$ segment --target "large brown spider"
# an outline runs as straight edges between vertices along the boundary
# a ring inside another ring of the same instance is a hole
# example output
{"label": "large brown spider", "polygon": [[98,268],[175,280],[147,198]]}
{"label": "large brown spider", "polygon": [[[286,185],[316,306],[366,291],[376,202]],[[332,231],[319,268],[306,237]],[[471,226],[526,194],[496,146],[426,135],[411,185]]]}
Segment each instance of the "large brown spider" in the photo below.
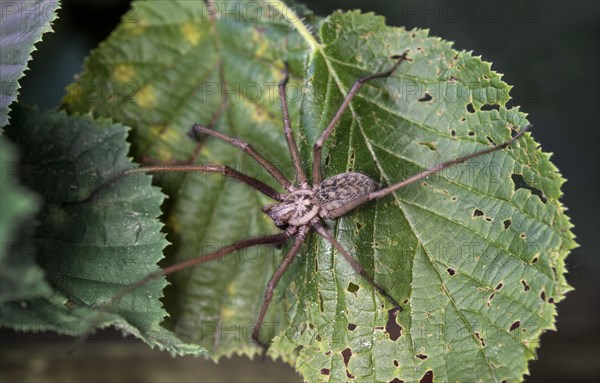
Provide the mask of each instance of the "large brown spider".
{"label": "large brown spider", "polygon": [[267,285],[263,303],[252,333],[252,338],[266,351],[268,346],[260,341],[260,331],[276,285],[301,248],[311,228],[331,243],[351,265],[355,271],[399,310],[398,302],[373,280],[360,265],[341,245],[323,224],[322,219],[332,220],[344,215],[355,208],[369,201],[384,197],[399,189],[465,161],[509,146],[529,129],[529,124],[511,139],[499,145],[439,164],[400,182],[378,190],[376,182],[366,175],[354,172],[338,174],[323,180],[321,173],[321,154],[322,146],[330,135],[353,98],[365,82],[390,76],[403,61],[409,60],[405,51],[402,55],[393,56],[397,61],[389,70],[364,77],[356,81],[328,126],[315,143],[313,149],[312,185],[308,180],[302,166],[290,122],[287,104],[286,89],[288,80],[287,67],[285,77],[279,84],[279,93],[283,114],[285,136],[295,171],[296,183],[291,182],[277,168],[254,149],[250,144],[199,125],[194,125],[192,132],[197,137],[202,134],[209,135],[241,149],[259,163],[287,192],[282,194],[259,180],[241,173],[227,166],[210,164],[202,165],[171,165],[142,167],[125,171],[97,188],[87,200],[92,198],[109,184],[127,175],[143,172],[196,172],[219,173],[237,180],[263,193],[277,202],[261,208],[282,232],[275,234],[242,240],[221,248],[212,253],[171,266],[149,275],[128,287],[112,299],[109,305],[150,280],[181,270],[190,266],[214,260],[240,250],[254,246],[268,244],[280,245],[295,235],[293,244]]}

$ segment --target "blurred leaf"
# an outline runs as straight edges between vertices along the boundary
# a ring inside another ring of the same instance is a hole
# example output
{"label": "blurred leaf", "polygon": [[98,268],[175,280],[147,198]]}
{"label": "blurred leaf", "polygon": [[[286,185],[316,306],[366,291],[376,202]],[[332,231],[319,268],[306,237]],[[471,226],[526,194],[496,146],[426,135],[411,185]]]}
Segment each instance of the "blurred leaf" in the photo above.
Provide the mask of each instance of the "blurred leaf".
{"label": "blurred leaf", "polygon": [[[402,312],[388,311],[393,307],[372,290],[327,243],[314,236],[304,255],[287,274],[289,326],[273,344],[281,357],[298,352],[295,366],[307,381],[419,381],[431,374],[434,381],[518,381],[527,371],[527,361],[533,358],[543,330],[554,329],[555,305],[570,288],[564,278],[564,258],[575,245],[570,223],[559,200],[563,178],[528,133],[510,148],[471,160],[360,208],[329,225],[337,238],[402,306]],[[427,31],[387,27],[382,17],[356,12],[332,14],[319,29],[323,45],[309,61],[308,86],[301,113],[302,127],[308,139],[304,147],[306,162],[310,163],[312,144],[329,123],[356,79],[365,75],[386,70],[395,62],[390,57],[408,50],[411,61],[402,63],[392,77],[369,82],[357,95],[327,144],[325,177],[351,170],[368,174],[383,185],[391,185],[437,164],[509,140],[512,129],[519,130],[528,124],[523,113],[506,107],[510,87],[486,63],[466,52],[456,52],[447,41],[427,36]]]}
{"label": "blurred leaf", "polygon": [[162,250],[167,244],[161,231],[162,224],[155,218],[160,214],[160,205],[164,196],[150,184],[151,178],[146,175],[135,175],[110,186],[91,202],[68,204],[64,203],[84,200],[99,185],[117,172],[133,165],[127,157],[126,127],[103,120],[94,120],[87,116],[70,117],[58,112],[39,112],[35,109],[19,107],[12,112],[12,123],[7,129],[7,136],[19,146],[24,153],[20,165],[21,181],[44,198],[44,202],[34,240],[37,261],[46,274],[46,278],[55,291],[40,297],[20,297],[2,305],[2,324],[23,331],[37,331],[50,330],[74,336],[85,333],[92,325],[103,327],[113,324],[143,339],[149,344],[174,353],[200,353],[200,348],[183,343],[159,325],[166,314],[159,300],[166,282],[164,278],[151,282],[136,290],[118,302],[100,311],[93,309],[102,306],[129,284],[158,269],[156,264],[162,257]]}
{"label": "blurred leaf", "polygon": [[6,302],[31,298],[49,296],[51,289],[45,281],[43,271],[36,265],[34,257],[34,250],[31,244],[31,238],[35,225],[34,216],[39,207],[39,202],[36,195],[19,184],[18,177],[18,158],[15,147],[3,137],[0,141],[0,163],[2,167],[2,184],[0,196],[0,243],[2,247],[0,257],[0,306]]}
{"label": "blurred leaf", "polygon": [[56,19],[59,6],[58,0],[30,0],[26,1],[2,1],[0,15],[0,128],[5,126],[8,122],[9,105],[17,98],[19,86],[18,80],[23,76],[32,53],[35,49],[35,43],[40,41],[43,34],[52,30],[51,23]]}

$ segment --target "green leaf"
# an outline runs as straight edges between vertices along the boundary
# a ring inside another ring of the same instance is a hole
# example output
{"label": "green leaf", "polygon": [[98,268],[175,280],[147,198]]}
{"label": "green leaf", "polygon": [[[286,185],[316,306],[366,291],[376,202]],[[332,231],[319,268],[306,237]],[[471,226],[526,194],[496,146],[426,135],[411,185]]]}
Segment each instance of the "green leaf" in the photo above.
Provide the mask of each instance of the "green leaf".
{"label": "green leaf", "polygon": [[[417,381],[432,373],[434,381],[512,381],[521,380],[545,330],[554,329],[556,305],[570,288],[564,278],[566,254],[575,246],[570,223],[559,200],[563,178],[528,133],[510,148],[471,160],[364,206],[329,225],[336,237],[360,262],[381,286],[401,303],[402,312],[388,311],[393,307],[363,281],[328,243],[313,236],[305,254],[287,275],[289,326],[274,343],[279,356],[299,353],[294,365],[307,381]],[[301,115],[306,163],[310,163],[311,145],[326,127],[356,79],[388,68],[395,62],[390,57],[408,50],[411,61],[402,63],[392,77],[368,82],[356,97],[327,144],[325,177],[351,170],[366,174],[388,186],[444,161],[480,150],[511,139],[511,129],[519,130],[527,125],[526,116],[516,108],[506,109],[510,87],[478,57],[451,49],[451,43],[427,36],[427,31],[387,27],[382,17],[357,12],[337,13],[329,17],[319,29],[322,43],[311,58],[308,69],[307,91]]]}
{"label": "green leaf", "polygon": [[[189,159],[197,144],[187,136],[194,122],[207,125],[225,108],[214,129],[251,142],[257,149],[292,177],[291,164],[283,136],[282,120],[277,93],[277,84],[283,76],[284,60],[288,60],[292,70],[290,114],[297,127],[301,90],[300,80],[306,45],[281,17],[268,7],[261,8],[261,16],[256,18],[257,2],[217,2],[219,12],[217,25],[203,1],[138,1],[133,4],[133,17],[126,17],[114,32],[86,61],[81,80],[71,86],[66,100],[69,110],[114,118],[134,128],[131,139],[135,156],[142,159],[149,157],[164,162]],[[197,343],[209,349],[214,358],[235,353],[253,355],[261,350],[250,341],[250,334],[259,309],[266,284],[281,258],[280,251],[272,247],[259,247],[173,275],[174,290],[167,292],[167,307],[171,315],[167,325],[186,341]],[[269,202],[263,195],[219,175],[185,174],[154,177],[171,192],[167,223],[174,246],[166,249],[172,263],[199,256],[241,239],[276,232],[273,225],[262,213],[261,206]],[[267,174],[242,152],[214,139],[205,139],[197,163],[222,163],[276,186]],[[273,336],[275,327],[280,326],[282,310],[274,309],[266,322],[265,337]],[[221,90],[227,91],[228,102],[224,105]],[[221,77],[226,87],[221,88]]]}
{"label": "green leaf", "polygon": [[[221,9],[212,19],[203,2],[135,1],[135,18],[126,17],[111,37],[92,53],[78,82],[69,87],[68,110],[110,116],[133,127],[132,143],[135,155],[166,162],[189,159],[199,149],[198,162],[221,162],[275,185],[265,173],[239,151],[209,138],[198,147],[186,135],[193,123],[208,124],[217,119],[214,129],[246,140],[292,177],[274,85],[281,77],[282,59],[290,60],[295,87],[304,77],[303,108],[291,102],[292,123],[296,128],[307,169],[311,164],[312,144],[329,123],[356,78],[389,68],[394,62],[390,57],[410,49],[411,62],[404,63],[392,77],[368,83],[354,100],[325,148],[325,174],[329,176],[349,170],[362,171],[383,184],[392,184],[437,163],[503,142],[528,123],[519,109],[506,109],[510,87],[478,57],[453,50],[448,42],[427,36],[427,31],[386,27],[382,18],[355,12],[334,14],[321,25],[319,44],[306,30],[297,34],[277,17],[250,18],[243,6],[256,2],[236,2],[242,9]],[[564,277],[564,258],[575,245],[560,199],[563,179],[528,134],[508,149],[481,157],[360,208],[330,225],[336,236],[386,290],[402,303],[402,312],[390,314],[391,305],[371,290],[330,246],[314,236],[278,286],[262,336],[265,340],[277,334],[269,352],[294,364],[307,380],[417,381],[427,374],[440,381],[484,381],[521,380],[539,343],[541,332],[554,327],[555,305],[569,288]],[[174,275],[174,289],[167,293],[168,326],[187,341],[203,344],[214,358],[235,353],[251,355],[260,350],[248,341],[266,283],[280,258],[280,252],[264,246]],[[275,231],[260,210],[266,198],[220,176],[187,174],[159,178],[173,197],[166,209],[166,220],[174,246],[168,250],[173,262],[205,254],[237,240]],[[260,84],[262,98],[249,97],[244,91],[251,84]],[[305,74],[301,70],[307,46],[312,48]],[[260,9],[270,16],[273,9],[264,3]],[[222,80],[229,100],[223,104]]]}
{"label": "green leaf", "polygon": [[9,105],[17,99],[19,86],[18,80],[23,76],[32,53],[35,49],[35,43],[40,41],[43,34],[52,30],[51,23],[56,19],[59,6],[58,0],[30,0],[22,2],[10,1],[2,2],[0,13],[1,24],[0,33],[0,128],[5,126],[8,122]]}
{"label": "green leaf", "polygon": [[43,271],[36,265],[31,240],[35,223],[33,219],[40,204],[36,195],[19,184],[18,178],[17,153],[13,145],[3,137],[0,141],[0,163],[2,167],[2,193],[0,193],[0,241],[2,248],[0,258],[0,304],[16,300],[47,296],[52,292],[45,280]]}
{"label": "green leaf", "polygon": [[51,330],[75,336],[85,333],[93,326],[104,327],[113,324],[143,339],[151,345],[179,354],[200,352],[200,348],[180,342],[172,333],[159,326],[166,314],[159,300],[166,283],[164,278],[148,283],[112,305],[103,307],[114,296],[130,284],[158,269],[156,264],[162,257],[162,249],[168,244],[160,230],[162,225],[157,219],[164,196],[150,184],[151,178],[146,175],[130,176],[126,181],[110,185],[93,201],[82,203],[68,203],[83,200],[104,181],[127,167],[134,166],[127,157],[126,127],[103,120],[94,120],[87,116],[69,117],[63,112],[39,112],[35,109],[19,107],[12,112],[12,123],[7,129],[7,136],[19,146],[24,153],[20,165],[20,174],[22,182],[43,197],[44,205],[38,217],[39,223],[33,240],[36,260],[46,274],[46,279],[54,290],[38,297],[32,296],[16,297],[2,305],[1,316],[2,325],[25,331]]}

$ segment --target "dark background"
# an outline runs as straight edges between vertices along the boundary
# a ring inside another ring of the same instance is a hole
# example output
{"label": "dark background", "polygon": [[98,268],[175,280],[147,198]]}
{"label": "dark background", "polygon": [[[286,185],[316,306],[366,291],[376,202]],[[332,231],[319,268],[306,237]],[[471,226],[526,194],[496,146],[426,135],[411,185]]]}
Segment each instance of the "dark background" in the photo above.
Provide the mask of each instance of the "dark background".
{"label": "dark background", "polygon": [[[566,278],[575,289],[558,305],[557,332],[544,333],[537,361],[531,361],[529,382],[583,382],[600,380],[599,320],[600,316],[599,197],[599,63],[600,7],[598,1],[393,1],[314,1],[303,2],[318,15],[326,16],[336,9],[362,9],[386,16],[388,25],[429,28],[431,34],[453,42],[458,50],[471,50],[493,64],[493,69],[504,74],[503,80],[513,86],[511,105],[520,105],[534,125],[533,135],[545,151],[554,153],[553,160],[568,181],[563,187],[563,202],[568,208],[580,246],[567,259],[569,273]],[[0,334],[0,381],[74,381],[78,380],[145,381],[209,381],[213,382],[254,381],[301,381],[284,364],[272,362],[251,362],[241,358],[223,360],[218,367],[201,359],[183,358],[172,360],[169,356],[124,339],[110,331],[95,339],[109,339],[92,343],[68,360],[64,355],[68,341],[61,337],[17,334],[4,329]],[[128,0],[64,1],[54,28],[57,33],[46,35],[35,53],[26,76],[22,81],[21,102],[52,108],[58,105],[66,87],[81,70],[83,60],[90,50],[107,37],[128,9]],[[131,363],[144,363],[143,371],[131,372]]]}

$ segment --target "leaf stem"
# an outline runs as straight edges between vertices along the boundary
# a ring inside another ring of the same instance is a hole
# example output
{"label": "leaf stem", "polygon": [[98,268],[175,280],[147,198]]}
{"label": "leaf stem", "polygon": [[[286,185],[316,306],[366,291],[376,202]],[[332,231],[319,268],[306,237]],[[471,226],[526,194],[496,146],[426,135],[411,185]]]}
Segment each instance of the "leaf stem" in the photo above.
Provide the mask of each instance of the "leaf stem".
{"label": "leaf stem", "polygon": [[281,0],[271,0],[268,4],[272,6],[284,17],[285,17],[300,34],[309,45],[312,51],[319,51],[322,49],[322,45],[316,40],[312,34],[304,24],[301,18]]}

